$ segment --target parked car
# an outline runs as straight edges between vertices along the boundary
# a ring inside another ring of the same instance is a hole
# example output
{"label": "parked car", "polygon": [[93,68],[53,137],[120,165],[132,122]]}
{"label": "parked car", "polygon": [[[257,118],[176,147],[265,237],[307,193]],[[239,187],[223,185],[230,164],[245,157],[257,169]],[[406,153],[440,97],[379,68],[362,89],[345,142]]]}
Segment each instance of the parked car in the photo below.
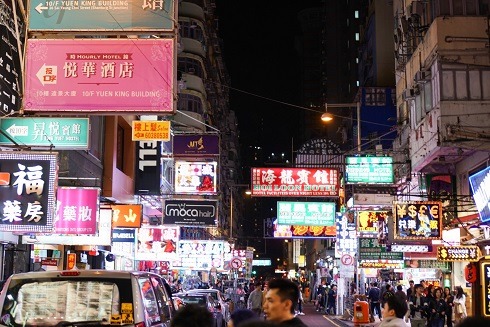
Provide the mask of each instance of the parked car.
{"label": "parked car", "polygon": [[159,275],[147,272],[137,272],[94,270],[71,270],[69,271],[49,271],[24,273],[13,275],[8,279],[0,296],[0,304],[2,308],[0,326],[106,326],[110,324],[139,327],[147,327],[151,326],[168,327],[175,312],[169,286]]}
{"label": "parked car", "polygon": [[205,307],[212,313],[215,327],[226,327],[226,323],[222,312],[220,306],[219,302],[214,300],[211,294],[207,293],[189,292],[184,293],[179,293],[173,294],[180,298],[186,304],[196,304]]}
{"label": "parked car", "polygon": [[231,316],[231,315],[228,302],[221,291],[216,289],[196,289],[188,291],[188,293],[206,293],[211,295],[215,301],[216,301],[220,304],[220,308],[223,314],[224,319],[226,323],[230,320]]}

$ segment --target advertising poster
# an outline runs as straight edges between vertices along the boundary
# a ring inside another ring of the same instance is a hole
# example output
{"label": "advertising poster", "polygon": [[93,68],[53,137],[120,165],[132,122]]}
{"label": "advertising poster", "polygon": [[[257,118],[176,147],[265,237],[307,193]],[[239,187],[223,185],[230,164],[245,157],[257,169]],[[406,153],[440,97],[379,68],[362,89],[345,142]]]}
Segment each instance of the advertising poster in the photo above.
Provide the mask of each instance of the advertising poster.
{"label": "advertising poster", "polygon": [[55,233],[60,234],[86,234],[93,235],[97,233],[97,227],[99,208],[99,200],[100,188],[84,188],[58,187],[57,194]]}
{"label": "advertising poster", "polygon": [[74,40],[64,39],[29,39],[27,43],[26,56],[26,89],[24,101],[24,110],[28,112],[93,112],[174,113],[174,76],[173,72],[174,62],[174,39],[78,39]]}
{"label": "advertising poster", "polygon": [[178,193],[207,194],[215,194],[217,191],[217,162],[213,161],[207,162],[197,162],[175,161],[175,192]]}
{"label": "advertising poster", "polygon": [[137,236],[137,246],[135,256],[135,260],[160,261],[164,258],[167,259],[174,258],[177,250],[177,243],[179,239],[179,227],[161,226],[163,227],[145,227],[138,229]]}
{"label": "advertising poster", "polygon": [[224,264],[224,257],[225,245],[224,241],[194,240],[186,240],[184,241],[180,241],[178,245],[177,255],[178,259],[173,263],[174,267],[177,267],[200,270],[207,270],[213,268],[222,269]]}
{"label": "advertising poster", "polygon": [[10,152],[2,151],[0,154],[0,231],[51,232],[54,230],[55,201],[55,188],[57,181],[57,154],[20,152]]}
{"label": "advertising poster", "polygon": [[428,240],[441,239],[442,237],[441,227],[442,211],[442,204],[439,202],[395,202],[394,207],[394,239],[421,240]]}
{"label": "advertising poster", "polygon": [[335,197],[339,197],[339,173],[337,169],[327,168],[252,168],[252,196],[281,197],[290,197],[307,196],[316,197],[320,196]]}
{"label": "advertising poster", "polygon": [[264,237],[267,238],[328,238],[334,238],[336,234],[336,226],[315,226],[293,225],[279,225],[276,218],[267,218],[264,222]]}
{"label": "advertising poster", "polygon": [[388,211],[357,211],[358,219],[358,224],[359,224],[358,228],[361,235],[368,234],[374,235],[378,236],[380,221],[387,221]]}

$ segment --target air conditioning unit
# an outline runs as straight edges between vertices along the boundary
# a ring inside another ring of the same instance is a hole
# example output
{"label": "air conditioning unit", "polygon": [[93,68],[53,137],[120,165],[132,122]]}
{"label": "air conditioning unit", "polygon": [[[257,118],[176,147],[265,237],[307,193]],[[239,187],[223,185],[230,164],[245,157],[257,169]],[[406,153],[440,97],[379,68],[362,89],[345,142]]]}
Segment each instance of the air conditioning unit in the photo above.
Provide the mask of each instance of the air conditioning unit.
{"label": "air conditioning unit", "polygon": [[413,99],[414,97],[415,99],[415,90],[412,88],[407,88],[409,89],[405,89],[402,94],[402,98],[404,101]]}
{"label": "air conditioning unit", "polygon": [[421,71],[417,71],[414,77],[414,81],[417,83],[421,83],[423,84],[429,82],[431,77],[431,71],[429,70],[419,70]]}

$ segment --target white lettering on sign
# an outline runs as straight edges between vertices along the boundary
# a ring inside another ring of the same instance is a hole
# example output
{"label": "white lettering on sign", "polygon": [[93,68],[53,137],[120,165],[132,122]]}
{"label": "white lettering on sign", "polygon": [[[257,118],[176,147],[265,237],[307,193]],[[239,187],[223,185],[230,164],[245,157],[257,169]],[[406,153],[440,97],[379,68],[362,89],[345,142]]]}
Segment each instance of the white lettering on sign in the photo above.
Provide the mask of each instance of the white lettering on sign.
{"label": "white lettering on sign", "polygon": [[[139,163],[138,167],[140,171],[144,171],[146,166],[147,167],[156,167],[158,158],[157,157],[157,141],[141,141],[139,142],[139,146],[138,153]],[[152,156],[152,160],[147,157]]]}

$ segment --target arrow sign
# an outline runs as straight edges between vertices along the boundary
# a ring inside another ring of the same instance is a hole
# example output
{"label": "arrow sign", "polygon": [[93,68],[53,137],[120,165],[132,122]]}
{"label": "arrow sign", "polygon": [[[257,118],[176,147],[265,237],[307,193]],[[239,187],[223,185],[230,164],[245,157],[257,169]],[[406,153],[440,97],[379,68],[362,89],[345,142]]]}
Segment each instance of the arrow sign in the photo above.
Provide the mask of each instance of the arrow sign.
{"label": "arrow sign", "polygon": [[13,125],[6,129],[6,130],[10,135],[14,137],[23,136],[28,136],[28,126],[16,126],[14,123]]}
{"label": "arrow sign", "polygon": [[40,14],[41,14],[43,9],[50,9],[47,7],[42,5],[44,4],[40,3],[35,7],[35,10]]}
{"label": "arrow sign", "polygon": [[57,66],[46,66],[44,63],[43,65],[36,74],[36,76],[39,80],[43,86],[47,84],[57,84]]}

